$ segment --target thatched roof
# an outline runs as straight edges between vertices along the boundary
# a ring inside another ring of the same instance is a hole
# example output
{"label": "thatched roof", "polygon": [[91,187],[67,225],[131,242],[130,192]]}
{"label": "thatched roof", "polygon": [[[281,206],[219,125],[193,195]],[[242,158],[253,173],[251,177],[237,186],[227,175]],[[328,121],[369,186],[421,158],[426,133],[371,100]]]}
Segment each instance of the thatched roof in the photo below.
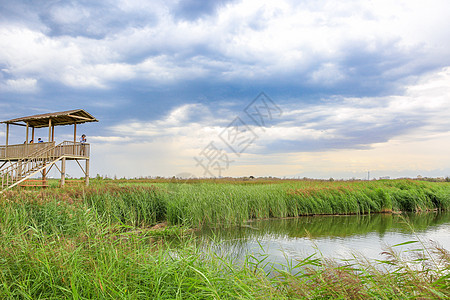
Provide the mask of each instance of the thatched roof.
{"label": "thatched roof", "polygon": [[12,124],[19,125],[25,125],[20,122],[27,124],[31,127],[40,128],[49,126],[49,120],[51,120],[51,125],[56,126],[78,124],[89,122],[97,122],[99,121],[87,112],[82,109],[77,109],[68,111],[60,112],[49,113],[17,118],[1,122],[0,123]]}

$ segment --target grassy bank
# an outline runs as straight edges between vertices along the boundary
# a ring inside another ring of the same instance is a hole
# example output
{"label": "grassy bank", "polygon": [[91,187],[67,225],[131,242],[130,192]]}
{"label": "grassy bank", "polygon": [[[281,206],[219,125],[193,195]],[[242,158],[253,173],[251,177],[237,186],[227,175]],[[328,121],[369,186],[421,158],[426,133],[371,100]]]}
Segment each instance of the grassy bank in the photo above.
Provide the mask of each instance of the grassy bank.
{"label": "grassy bank", "polygon": [[[437,247],[423,248],[417,256],[403,257],[391,249],[386,252],[386,260],[376,264],[354,260],[345,262],[328,260],[315,256],[274,267],[268,277],[266,262],[250,256],[242,263],[237,263],[208,251],[198,249],[189,228],[212,222],[227,224],[239,223],[252,218],[282,217],[326,213],[362,213],[395,210],[408,210],[449,209],[449,184],[406,181],[367,182],[315,182],[284,181],[276,182],[215,183],[211,182],[160,182],[107,184],[95,181],[88,189],[77,187],[63,189],[51,188],[41,191],[14,190],[0,195],[0,299],[103,299],[250,299],[343,298],[352,299],[377,298],[384,299],[441,298],[450,297],[449,267],[450,254]],[[173,226],[159,228],[159,222],[167,222]],[[176,240],[176,246],[170,244],[172,240]]]}
{"label": "grassy bank", "polygon": [[204,224],[239,224],[250,219],[281,218],[321,214],[358,214],[399,211],[409,211],[446,210],[450,209],[450,183],[436,183],[405,180],[391,180],[393,181],[346,182],[306,181],[220,182],[198,181],[188,182],[136,183],[98,184],[87,190],[83,198],[88,205],[99,213],[132,225],[143,223],[153,223],[166,220],[171,224],[181,224],[189,226],[200,226]]}

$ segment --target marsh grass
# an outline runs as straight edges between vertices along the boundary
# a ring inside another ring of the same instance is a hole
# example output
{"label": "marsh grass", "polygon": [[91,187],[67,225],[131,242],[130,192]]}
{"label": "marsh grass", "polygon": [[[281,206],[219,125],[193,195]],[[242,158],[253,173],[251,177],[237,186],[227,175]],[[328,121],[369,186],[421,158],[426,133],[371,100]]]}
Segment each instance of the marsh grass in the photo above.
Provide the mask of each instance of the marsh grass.
{"label": "marsh grass", "polygon": [[256,182],[212,183],[207,180],[203,181],[189,181],[162,183],[131,183],[105,184],[87,189],[84,200],[101,214],[105,213],[121,222],[127,222],[136,225],[142,222],[159,222],[166,219],[170,224],[181,224],[194,227],[206,224],[240,224],[251,219],[280,218],[322,214],[361,214],[400,211],[418,212],[432,210],[448,210],[450,206],[450,183],[441,183],[419,182],[410,180],[339,182],[313,181],[296,181]]}
{"label": "marsh grass", "polygon": [[[171,225],[184,225],[190,227],[198,227],[206,224],[223,225],[241,224],[252,219],[280,218],[324,214],[361,214],[404,211],[417,212],[433,210],[450,210],[450,183],[421,182],[408,180],[370,181],[342,182],[281,180],[277,181],[226,181],[219,184],[210,180],[199,181],[151,182],[146,183],[103,181],[93,180],[93,184],[87,188],[83,187],[51,188],[39,191],[26,191],[15,190],[4,193],[0,197],[12,202],[36,206],[36,214],[41,214],[42,219],[55,218],[65,223],[67,218],[63,216],[51,216],[55,204],[47,204],[52,198],[58,203],[78,207],[82,206],[95,212],[95,216],[105,222],[138,227],[152,225],[166,221]],[[43,212],[39,207],[46,203],[46,208]],[[38,221],[40,227],[44,221]],[[39,215],[32,218],[39,219]]]}
{"label": "marsh grass", "polygon": [[94,181],[91,187],[51,188],[39,191],[13,190],[0,195],[0,298],[5,299],[275,299],[350,299],[377,298],[382,299],[449,298],[449,253],[438,246],[418,246],[420,250],[410,252],[416,256],[401,256],[391,248],[385,251],[386,259],[375,264],[364,260],[342,262],[314,256],[287,263],[282,268],[275,266],[267,273],[269,265],[262,255],[249,257],[239,264],[231,258],[218,256],[212,251],[199,247],[188,229],[206,224],[238,224],[246,220],[316,214],[359,213],[406,209],[421,211],[432,209],[448,209],[450,201],[449,185],[403,181],[356,183],[301,182],[234,183],[221,184],[198,182],[178,185],[176,189],[169,188],[167,183],[138,184],[134,183],[107,184]]}

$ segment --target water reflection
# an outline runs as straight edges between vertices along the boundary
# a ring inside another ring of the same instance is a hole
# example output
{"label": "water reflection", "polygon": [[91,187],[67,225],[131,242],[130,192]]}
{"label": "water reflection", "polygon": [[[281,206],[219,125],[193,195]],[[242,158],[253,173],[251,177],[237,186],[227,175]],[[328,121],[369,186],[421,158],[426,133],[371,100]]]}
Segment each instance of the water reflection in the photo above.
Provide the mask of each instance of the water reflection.
{"label": "water reflection", "polygon": [[347,258],[353,253],[358,253],[370,258],[380,258],[380,253],[385,245],[393,245],[407,241],[419,239],[426,242],[430,239],[438,242],[445,248],[450,249],[450,213],[435,213],[407,214],[398,215],[390,214],[355,215],[347,216],[315,216],[290,219],[252,221],[243,226],[231,227],[215,227],[204,228],[198,233],[204,245],[211,247],[217,254],[226,254],[235,258],[243,257],[248,253],[269,255],[272,262],[284,262],[288,259],[305,257],[313,253],[320,252],[324,257]]}

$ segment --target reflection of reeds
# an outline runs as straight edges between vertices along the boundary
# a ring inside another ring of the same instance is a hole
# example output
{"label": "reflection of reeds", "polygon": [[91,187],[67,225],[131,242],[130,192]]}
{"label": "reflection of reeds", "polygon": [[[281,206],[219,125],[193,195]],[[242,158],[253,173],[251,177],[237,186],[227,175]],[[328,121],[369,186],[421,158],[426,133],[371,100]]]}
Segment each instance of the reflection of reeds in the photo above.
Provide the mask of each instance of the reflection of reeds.
{"label": "reflection of reeds", "polygon": [[305,216],[296,218],[282,219],[256,220],[249,223],[251,225],[221,226],[203,226],[198,232],[199,235],[209,237],[215,235],[222,240],[229,241],[229,244],[247,244],[248,240],[253,240],[268,237],[266,236],[277,237],[302,238],[309,237],[313,238],[330,237],[347,237],[375,233],[381,237],[387,232],[397,231],[409,233],[412,232],[408,225],[403,222],[405,214],[414,227],[417,231],[421,231],[437,227],[450,222],[450,217],[449,213],[429,212],[427,213],[391,214],[369,214],[365,215],[337,216],[332,215],[322,216]]}

